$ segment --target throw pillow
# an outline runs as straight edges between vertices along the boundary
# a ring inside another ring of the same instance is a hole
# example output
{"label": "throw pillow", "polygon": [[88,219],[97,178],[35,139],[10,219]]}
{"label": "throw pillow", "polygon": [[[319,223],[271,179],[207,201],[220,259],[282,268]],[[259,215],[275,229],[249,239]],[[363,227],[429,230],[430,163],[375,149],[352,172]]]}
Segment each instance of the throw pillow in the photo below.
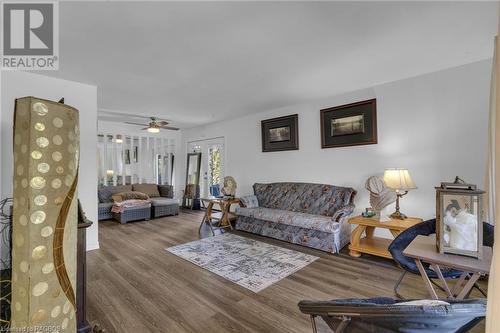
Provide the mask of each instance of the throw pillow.
{"label": "throw pillow", "polygon": [[103,187],[98,190],[98,198],[100,203],[105,203],[112,202],[112,195],[119,193],[125,192],[132,191],[132,185],[118,185],[116,186],[109,186]]}
{"label": "throw pillow", "polygon": [[136,191],[141,192],[146,194],[150,197],[160,197],[160,194],[158,190],[158,185],[154,184],[134,184],[133,187],[133,191]]}
{"label": "throw pillow", "polygon": [[140,200],[149,200],[149,196],[146,194],[141,192],[135,191],[127,191],[129,192],[125,192],[114,194],[112,197],[113,201],[116,202],[120,202],[122,201],[135,199]]}
{"label": "throw pillow", "polygon": [[255,208],[259,207],[259,205],[257,197],[254,195],[247,195],[249,196],[244,196],[240,198],[240,199],[246,208]]}
{"label": "throw pillow", "polygon": [[173,185],[158,185],[158,189],[161,197],[172,198],[174,197]]}

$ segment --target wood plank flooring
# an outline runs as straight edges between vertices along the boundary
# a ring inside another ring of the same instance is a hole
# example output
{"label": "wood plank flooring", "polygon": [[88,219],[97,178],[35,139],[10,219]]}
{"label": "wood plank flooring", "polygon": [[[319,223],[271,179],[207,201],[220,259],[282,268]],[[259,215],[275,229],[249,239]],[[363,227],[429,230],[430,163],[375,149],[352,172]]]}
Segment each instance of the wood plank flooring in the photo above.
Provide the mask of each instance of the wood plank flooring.
{"label": "wood plank flooring", "polygon": [[[113,221],[99,222],[99,237],[100,249],[87,253],[88,277],[88,318],[91,323],[99,323],[107,333],[135,333],[162,332],[169,333],[198,332],[211,333],[240,332],[271,332],[296,333],[311,332],[309,318],[298,311],[297,302],[303,299],[323,299],[386,296],[393,296],[392,288],[401,272],[392,261],[364,255],[360,258],[350,258],[345,248],[340,255],[333,255],[311,249],[245,233],[237,234],[321,257],[320,259],[292,275],[256,294],[165,251],[164,248],[199,239],[198,227],[202,217],[201,212],[182,211],[180,215],[147,221],[135,222],[123,225]],[[407,275],[399,291],[408,298],[427,298],[421,278],[417,276]],[[320,323],[319,332],[330,332],[326,326]],[[484,332],[484,324],[480,324],[473,332]],[[480,297],[480,293],[474,292],[473,297]]]}

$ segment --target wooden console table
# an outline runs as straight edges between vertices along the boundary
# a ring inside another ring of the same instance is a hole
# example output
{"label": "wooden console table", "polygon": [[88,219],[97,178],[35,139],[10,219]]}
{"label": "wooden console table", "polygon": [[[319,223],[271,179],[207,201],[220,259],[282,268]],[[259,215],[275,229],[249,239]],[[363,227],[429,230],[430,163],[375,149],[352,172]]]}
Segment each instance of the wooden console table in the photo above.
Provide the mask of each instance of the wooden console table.
{"label": "wooden console table", "polygon": [[[409,217],[403,220],[393,219],[386,222],[381,222],[376,218],[366,218],[362,216],[357,216],[349,219],[349,223],[357,226],[351,234],[351,243],[349,246],[349,254],[354,257],[360,257],[361,253],[365,253],[386,258],[393,259],[388,249],[388,248],[392,241],[392,239],[383,238],[374,236],[375,228],[379,228],[388,229],[394,237],[398,236],[401,232],[414,225],[422,222],[422,219],[413,217]],[[364,232],[365,237],[362,237]]]}

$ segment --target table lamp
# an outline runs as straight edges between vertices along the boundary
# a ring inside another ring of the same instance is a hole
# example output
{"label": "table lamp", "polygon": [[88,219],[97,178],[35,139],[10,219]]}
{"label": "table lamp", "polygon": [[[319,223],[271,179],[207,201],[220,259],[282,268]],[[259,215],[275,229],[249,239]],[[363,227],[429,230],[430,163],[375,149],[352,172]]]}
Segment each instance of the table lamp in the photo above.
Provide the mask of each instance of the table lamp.
{"label": "table lamp", "polygon": [[384,181],[387,187],[388,187],[396,191],[397,196],[396,203],[396,211],[389,216],[394,219],[398,219],[402,220],[406,218],[406,215],[401,213],[399,203],[400,198],[407,194],[409,190],[417,188],[410,175],[408,170],[403,168],[387,168],[384,173]]}

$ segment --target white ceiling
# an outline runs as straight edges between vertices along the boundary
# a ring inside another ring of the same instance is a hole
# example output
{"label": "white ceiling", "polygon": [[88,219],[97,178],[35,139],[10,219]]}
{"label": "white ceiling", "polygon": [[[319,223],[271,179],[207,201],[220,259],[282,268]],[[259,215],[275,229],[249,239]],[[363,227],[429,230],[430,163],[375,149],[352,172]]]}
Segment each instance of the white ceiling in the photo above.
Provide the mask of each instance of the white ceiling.
{"label": "white ceiling", "polygon": [[156,115],[171,119],[174,126],[188,127],[335,95],[346,92],[492,57],[492,43],[497,27],[498,4],[493,2],[232,2],[60,2],[60,71],[42,73],[63,78],[97,85],[99,94],[98,108],[147,115]]}

